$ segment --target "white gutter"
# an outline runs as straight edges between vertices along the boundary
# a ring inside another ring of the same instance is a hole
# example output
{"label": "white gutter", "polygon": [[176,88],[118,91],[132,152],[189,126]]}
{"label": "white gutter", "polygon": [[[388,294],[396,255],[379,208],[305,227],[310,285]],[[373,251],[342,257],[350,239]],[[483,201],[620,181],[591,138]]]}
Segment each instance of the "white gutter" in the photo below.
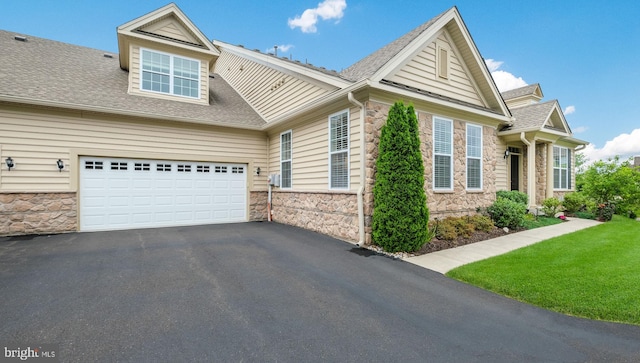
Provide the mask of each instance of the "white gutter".
{"label": "white gutter", "polygon": [[365,140],[365,108],[363,104],[355,99],[352,92],[347,93],[349,102],[360,108],[360,186],[357,193],[358,213],[359,239],[357,246],[363,246],[366,241],[365,237],[364,208],[364,196],[366,177],[365,178],[366,168],[366,160],[365,153],[366,149]]}

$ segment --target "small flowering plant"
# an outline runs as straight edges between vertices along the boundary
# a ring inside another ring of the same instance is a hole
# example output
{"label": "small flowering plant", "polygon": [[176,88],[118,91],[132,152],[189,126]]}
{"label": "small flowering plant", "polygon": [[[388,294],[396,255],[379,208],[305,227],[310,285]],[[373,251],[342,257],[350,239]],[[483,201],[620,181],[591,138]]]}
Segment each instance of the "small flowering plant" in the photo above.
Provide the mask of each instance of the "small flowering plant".
{"label": "small flowering plant", "polygon": [[564,221],[568,220],[567,219],[565,215],[561,215],[559,216],[558,217],[558,218]]}

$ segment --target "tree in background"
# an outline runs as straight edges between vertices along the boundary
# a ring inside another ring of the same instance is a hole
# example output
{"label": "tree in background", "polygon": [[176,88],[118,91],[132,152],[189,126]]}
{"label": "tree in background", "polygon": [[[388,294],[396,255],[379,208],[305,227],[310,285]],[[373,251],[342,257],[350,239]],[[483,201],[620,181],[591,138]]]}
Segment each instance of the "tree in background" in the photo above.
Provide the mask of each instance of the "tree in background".
{"label": "tree in background", "polygon": [[[640,173],[632,168],[629,160],[621,162],[617,156],[615,158],[604,161],[599,160],[590,165],[582,175],[582,192],[597,203],[599,209],[604,211],[605,215],[600,219],[609,220],[609,215],[614,211],[620,214],[636,214],[640,205]],[[608,211],[609,208],[613,210]]]}
{"label": "tree in background", "polygon": [[412,105],[406,106],[401,102],[396,102],[389,111],[387,121],[381,132],[379,147],[379,153],[376,163],[376,174],[373,192],[374,196],[374,210],[372,220],[372,241],[388,252],[411,252],[419,250],[429,239],[428,223],[429,213],[426,203],[426,196],[424,188],[424,168],[420,145],[417,116]]}

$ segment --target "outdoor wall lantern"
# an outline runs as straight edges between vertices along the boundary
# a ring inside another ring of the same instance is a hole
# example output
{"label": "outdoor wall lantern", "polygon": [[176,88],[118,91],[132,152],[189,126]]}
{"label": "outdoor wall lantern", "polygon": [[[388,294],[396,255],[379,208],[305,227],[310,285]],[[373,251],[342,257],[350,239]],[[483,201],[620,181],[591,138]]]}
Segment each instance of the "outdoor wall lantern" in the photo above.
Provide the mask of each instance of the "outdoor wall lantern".
{"label": "outdoor wall lantern", "polygon": [[258,167],[256,169],[256,175],[260,175],[261,169],[262,168]]}
{"label": "outdoor wall lantern", "polygon": [[5,161],[9,171],[15,166],[13,159],[11,157],[7,157]]}
{"label": "outdoor wall lantern", "polygon": [[508,149],[506,151],[505,149],[504,155],[504,159],[506,159],[509,155],[510,153]]}
{"label": "outdoor wall lantern", "polygon": [[60,172],[64,169],[64,162],[60,159],[58,159],[56,163],[57,163],[57,166]]}

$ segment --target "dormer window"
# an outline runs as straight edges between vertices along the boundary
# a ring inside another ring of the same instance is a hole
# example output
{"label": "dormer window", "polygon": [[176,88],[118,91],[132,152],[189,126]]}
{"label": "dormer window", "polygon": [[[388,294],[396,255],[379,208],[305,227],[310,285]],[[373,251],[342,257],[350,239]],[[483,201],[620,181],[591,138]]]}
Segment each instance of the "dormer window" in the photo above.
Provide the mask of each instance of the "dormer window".
{"label": "dormer window", "polygon": [[200,98],[200,61],[165,53],[145,49],[141,49],[141,82],[140,86],[142,90],[186,97],[195,98]]}

